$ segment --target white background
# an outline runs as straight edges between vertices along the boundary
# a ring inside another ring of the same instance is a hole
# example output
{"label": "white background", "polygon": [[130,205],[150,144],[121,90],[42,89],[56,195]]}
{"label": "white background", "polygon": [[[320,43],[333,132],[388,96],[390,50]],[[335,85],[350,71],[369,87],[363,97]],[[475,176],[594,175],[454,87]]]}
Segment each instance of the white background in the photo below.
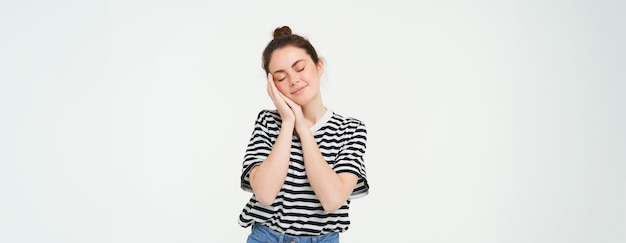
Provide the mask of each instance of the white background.
{"label": "white background", "polygon": [[336,112],[363,120],[368,128],[367,170],[371,188],[369,196],[352,201],[352,228],[342,235],[342,242],[626,242],[626,70],[626,5],[624,1],[250,1],[62,1],[4,1],[0,7],[0,242],[244,242],[249,230],[237,225],[238,215],[250,195],[238,188],[242,158],[258,110],[272,107],[266,92],[260,55],[276,26],[290,25],[295,32],[309,38],[327,62],[322,91],[325,104]]}

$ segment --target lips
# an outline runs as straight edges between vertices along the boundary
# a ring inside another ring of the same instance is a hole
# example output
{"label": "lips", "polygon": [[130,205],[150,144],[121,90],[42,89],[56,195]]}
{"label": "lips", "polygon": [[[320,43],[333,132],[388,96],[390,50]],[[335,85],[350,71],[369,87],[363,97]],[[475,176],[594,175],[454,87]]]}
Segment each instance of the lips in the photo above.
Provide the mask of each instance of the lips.
{"label": "lips", "polygon": [[295,90],[296,91],[294,91],[290,93],[294,95],[302,93],[307,86],[308,88],[308,85],[307,85],[300,87]]}

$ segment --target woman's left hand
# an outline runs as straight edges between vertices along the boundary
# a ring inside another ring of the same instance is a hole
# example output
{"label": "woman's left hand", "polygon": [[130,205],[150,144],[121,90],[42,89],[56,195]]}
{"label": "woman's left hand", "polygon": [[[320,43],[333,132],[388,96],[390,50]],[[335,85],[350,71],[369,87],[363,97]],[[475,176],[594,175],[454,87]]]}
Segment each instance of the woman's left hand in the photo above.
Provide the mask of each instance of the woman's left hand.
{"label": "woman's left hand", "polygon": [[301,106],[299,105],[289,98],[282,93],[280,93],[280,94],[282,98],[292,110],[295,117],[295,128],[297,133],[300,133],[300,131],[306,131],[301,129],[309,129],[305,121]]}

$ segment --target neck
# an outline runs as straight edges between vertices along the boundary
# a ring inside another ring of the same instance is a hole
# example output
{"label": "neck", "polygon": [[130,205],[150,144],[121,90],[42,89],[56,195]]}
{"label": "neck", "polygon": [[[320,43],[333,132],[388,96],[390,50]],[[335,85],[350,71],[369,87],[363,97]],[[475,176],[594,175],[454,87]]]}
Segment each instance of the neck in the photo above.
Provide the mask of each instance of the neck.
{"label": "neck", "polygon": [[311,102],[305,106],[301,107],[305,119],[309,122],[311,126],[317,122],[326,112],[326,108],[321,101],[321,98],[319,98],[314,100],[314,102]]}

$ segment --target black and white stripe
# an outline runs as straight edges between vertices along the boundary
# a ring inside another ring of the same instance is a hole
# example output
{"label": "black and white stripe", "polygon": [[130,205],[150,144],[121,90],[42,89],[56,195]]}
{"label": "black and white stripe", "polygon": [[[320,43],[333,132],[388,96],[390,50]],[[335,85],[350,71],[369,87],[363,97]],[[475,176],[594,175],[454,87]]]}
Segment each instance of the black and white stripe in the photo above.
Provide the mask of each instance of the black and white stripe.
{"label": "black and white stripe", "polygon": [[[299,138],[294,134],[292,141],[290,164],[285,182],[272,205],[266,206],[257,201],[254,194],[239,215],[239,224],[243,227],[248,227],[256,223],[261,223],[276,231],[293,235],[319,235],[334,232],[344,232],[350,227],[350,221],[348,216],[350,200],[367,195],[369,188],[366,178],[365,166],[363,161],[366,147],[367,133],[364,123],[356,118],[344,117],[328,109],[325,115],[311,129],[322,155],[332,168],[338,173],[353,173],[359,178],[356,186],[348,200],[338,210],[331,212],[324,212],[323,207],[314,193],[310,185],[305,172],[302,149]],[[249,173],[252,168],[262,162],[268,156],[280,130],[281,120],[279,114],[274,110],[262,110],[258,115],[244,158],[241,180],[241,188],[246,191],[252,192],[249,180]]]}

